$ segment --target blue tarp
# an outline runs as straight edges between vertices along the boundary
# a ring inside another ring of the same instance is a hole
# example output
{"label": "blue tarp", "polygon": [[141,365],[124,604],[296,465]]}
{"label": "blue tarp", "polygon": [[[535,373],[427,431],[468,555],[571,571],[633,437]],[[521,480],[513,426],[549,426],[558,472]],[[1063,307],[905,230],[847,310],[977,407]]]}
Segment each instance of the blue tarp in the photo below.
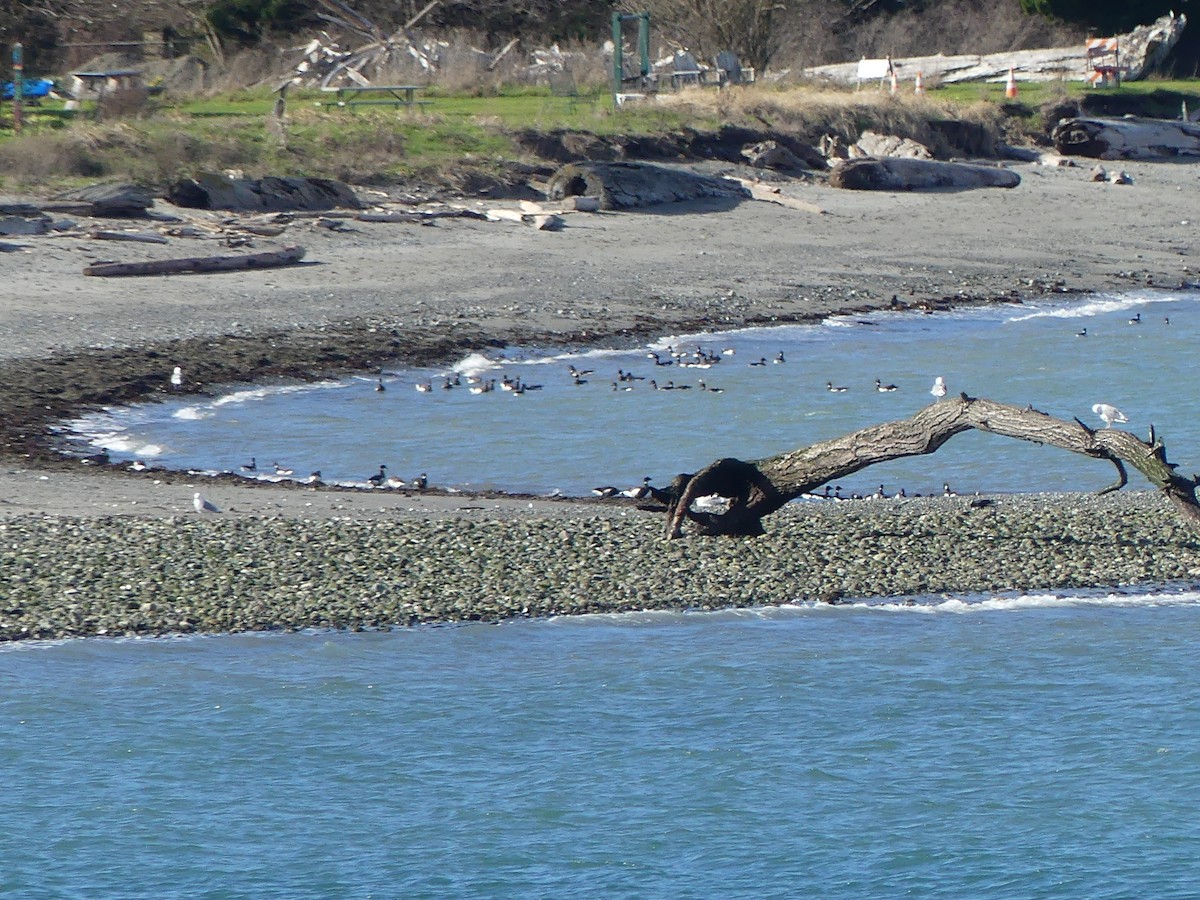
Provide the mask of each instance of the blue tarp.
{"label": "blue tarp", "polygon": [[[30,79],[23,82],[22,96],[27,99],[36,99],[46,97],[54,87],[54,81],[47,79]],[[15,92],[14,83],[10,81],[0,85],[0,100],[12,100]]]}

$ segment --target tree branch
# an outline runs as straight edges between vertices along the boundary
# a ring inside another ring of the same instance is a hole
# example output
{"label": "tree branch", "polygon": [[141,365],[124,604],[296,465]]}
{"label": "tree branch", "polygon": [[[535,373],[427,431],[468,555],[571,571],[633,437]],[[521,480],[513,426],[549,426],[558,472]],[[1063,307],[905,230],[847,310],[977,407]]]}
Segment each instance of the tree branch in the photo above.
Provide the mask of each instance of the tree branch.
{"label": "tree branch", "polygon": [[[709,535],[757,535],[763,533],[761,519],[806,492],[880,462],[904,457],[931,454],[955,435],[972,429],[1061,448],[1092,458],[1110,460],[1118,470],[1119,481],[1100,492],[1116,491],[1127,483],[1125,464],[1131,465],[1168,496],[1180,513],[1200,531],[1200,506],[1195,495],[1198,480],[1181,477],[1166,459],[1165,448],[1152,429],[1149,444],[1128,432],[1110,428],[1095,430],[1077,420],[1070,422],[1052,417],[1030,406],[1023,408],[963,394],[956,398],[947,397],[920,410],[910,418],[867,427],[844,436],[771,457],[749,462],[728,458],[718,460],[695,474],[677,476],[668,513],[667,537],[682,537],[684,520],[690,521],[697,533]],[[696,499],[715,494],[730,500],[729,510],[722,514],[692,510]]]}

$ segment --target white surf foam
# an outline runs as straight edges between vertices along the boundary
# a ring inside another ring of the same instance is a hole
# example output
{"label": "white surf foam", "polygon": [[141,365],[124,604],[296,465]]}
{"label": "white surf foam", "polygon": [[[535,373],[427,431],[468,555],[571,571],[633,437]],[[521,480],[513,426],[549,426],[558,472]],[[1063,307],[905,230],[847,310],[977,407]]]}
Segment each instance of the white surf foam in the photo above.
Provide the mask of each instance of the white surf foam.
{"label": "white surf foam", "polygon": [[198,406],[188,406],[175,411],[171,417],[182,420],[197,421],[209,418],[214,415],[212,409]]}
{"label": "white surf foam", "polygon": [[950,614],[958,615],[1060,608],[1113,608],[1136,607],[1187,606],[1200,604],[1200,592],[1190,591],[1168,592],[1102,592],[1092,591],[1075,593],[1038,593],[974,597],[948,597],[938,600],[905,599],[895,600],[862,600],[833,606],[832,608],[914,613],[923,615]]}
{"label": "white surf foam", "polygon": [[1009,317],[1007,321],[1018,322],[1041,318],[1054,318],[1069,319],[1093,317],[1101,315],[1122,312],[1153,303],[1176,302],[1183,298],[1177,293],[1162,293],[1138,292],[1116,296],[1101,294],[1082,302],[1063,306],[1055,305]]}

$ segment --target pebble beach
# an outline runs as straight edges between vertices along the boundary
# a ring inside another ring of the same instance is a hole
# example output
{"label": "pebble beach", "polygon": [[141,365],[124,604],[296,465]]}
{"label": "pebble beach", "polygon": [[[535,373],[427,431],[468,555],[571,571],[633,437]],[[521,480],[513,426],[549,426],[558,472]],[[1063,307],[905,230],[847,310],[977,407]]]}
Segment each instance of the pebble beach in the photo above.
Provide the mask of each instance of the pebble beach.
{"label": "pebble beach", "polygon": [[[974,505],[968,497],[793,504],[766,520],[767,535],[755,539],[663,538],[663,516],[629,504],[346,492],[221,481],[204,487],[223,513],[193,512],[194,479],[181,472],[139,476],[111,466],[84,467],[54,443],[54,424],[72,413],[167,392],[174,364],[189,374],[184,390],[205,394],[234,379],[307,378],[389,364],[450,359],[491,342],[588,346],[703,328],[817,320],[832,313],[887,308],[896,296],[917,315],[956,305],[1066,292],[1190,286],[1198,241],[1187,217],[1199,179],[1189,165],[1131,163],[1132,186],[1089,183],[1084,172],[1021,166],[1022,185],[1014,189],[902,195],[843,192],[806,184],[788,190],[825,210],[820,216],[749,201],[730,208],[691,203],[667,216],[633,212],[571,217],[562,234],[535,234],[517,226],[463,221],[436,228],[363,227],[352,234],[293,233],[315,264],[270,272],[135,279],[85,279],[81,268],[103,254],[141,257],[147,250],[38,237],[5,258],[11,294],[0,310],[0,413],[0,640],[314,628],[375,629],[432,623],[656,609],[687,609],[997,592],[1188,585],[1200,577],[1200,538],[1157,494],[1139,489],[1106,496],[1018,494]],[[1093,235],[1075,212],[1108,190],[1118,218],[1132,227]]]}
{"label": "pebble beach", "polygon": [[211,517],[123,518],[20,517],[0,523],[1,640],[321,628],[362,630],[435,623],[650,610],[709,610],[722,607],[867,601],[899,596],[918,604],[922,597],[1133,586],[1183,586],[1200,580],[1200,541],[1154,493],[1097,498],[1078,494],[1013,496],[972,504],[973,497],[793,504],[769,520],[768,535],[753,539],[662,540],[662,516],[631,508],[585,512],[566,504],[554,511],[466,514],[372,521],[362,518]]}

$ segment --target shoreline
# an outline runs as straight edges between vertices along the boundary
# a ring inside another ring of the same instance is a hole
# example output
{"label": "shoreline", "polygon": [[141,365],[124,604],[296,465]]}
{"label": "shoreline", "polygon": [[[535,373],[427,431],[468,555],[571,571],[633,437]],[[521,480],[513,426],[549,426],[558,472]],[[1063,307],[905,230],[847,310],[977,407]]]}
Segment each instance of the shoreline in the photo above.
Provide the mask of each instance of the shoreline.
{"label": "shoreline", "polygon": [[[394,528],[386,553],[396,553],[414,527],[438,534],[451,522],[540,523],[529,540],[580,561],[559,536],[612,528],[614,513],[583,497],[564,500],[512,496],[356,491],[206,478],[202,486],[227,513],[207,518],[189,511],[197,478],[181,472],[128,473],[120,467],[84,466],[56,451],[48,424],[98,407],[168,396],[171,367],[184,367],[187,391],[205,393],[218,385],[288,378],[307,380],[401,362],[406,366],[445,362],[473,350],[509,345],[610,346],[681,332],[806,322],[904,307],[919,312],[1093,292],[1193,288],[1200,233],[1190,222],[1196,169],[1177,162],[1128,162],[1132,187],[1091,183],[1083,170],[1018,166],[1024,182],[1012,190],[879,194],[795,183],[784,191],[827,210],[819,216],[763,203],[686,203],[648,211],[573,215],[562,233],[533,233],[524,227],[462,220],[432,228],[356,224],[349,235],[297,222],[312,265],[231,275],[114,279],[83,278],[82,267],[98,256],[196,255],[178,246],[120,247],[67,237],[29,238],[21,253],[7,253],[10,300],[0,308],[0,520],[11,554],[26,552],[25,534],[49,541],[52,559],[72,558],[82,549],[66,536],[92,531],[116,542],[121,529],[143,531],[155,547],[168,548],[170,535],[216,541],[241,529],[266,548],[300,522],[310,541],[343,530]],[[792,552],[790,514],[767,520],[769,534],[752,542],[699,539],[666,544],[658,539],[662,516],[623,509],[648,572],[711,551],[734,568]],[[1191,539],[1180,535],[1171,550],[1189,563],[1171,568],[1156,550],[1123,576],[1104,571],[1103,557],[1088,555],[1091,587],[1191,579]],[[1144,520],[1157,495],[1131,492],[1132,504],[1096,507],[1111,513],[1133,512],[1142,542],[1181,525],[1167,508]],[[1001,498],[1000,506],[1022,511],[1035,533],[1046,509],[1069,510],[1107,500],[1065,494],[1062,500]],[[164,579],[146,560],[103,556],[121,584]],[[786,591],[828,593],[854,581],[821,563],[821,582],[794,574]],[[466,582],[455,587],[458,606],[440,607],[443,622],[485,613]],[[28,597],[21,570],[6,564],[0,574],[0,597]],[[1096,229],[1084,215],[1100,196],[1123,229]],[[971,540],[968,520],[950,516],[944,523],[954,541]],[[1020,589],[1011,577],[981,580],[981,590]],[[677,609],[697,599],[683,580],[675,586]],[[1025,555],[1020,543],[1001,542],[992,552]],[[887,580],[886,561],[869,558],[863,565]],[[8,615],[0,610],[0,639],[14,637]],[[638,609],[638,589],[629,587],[621,608]],[[896,595],[909,594],[915,581],[895,578]],[[1039,587],[1047,572],[1029,572],[1023,584]],[[477,586],[491,583],[484,566],[474,573]],[[92,574],[98,590],[108,590],[108,575]],[[368,627],[366,616],[332,627]],[[403,612],[379,596],[375,608]],[[293,623],[278,599],[279,624]],[[1054,539],[1079,545],[1078,536],[1058,534]],[[192,219],[225,215],[185,211]],[[473,559],[464,547],[454,564]],[[200,578],[196,590],[218,589]],[[935,566],[954,569],[949,556]]]}

